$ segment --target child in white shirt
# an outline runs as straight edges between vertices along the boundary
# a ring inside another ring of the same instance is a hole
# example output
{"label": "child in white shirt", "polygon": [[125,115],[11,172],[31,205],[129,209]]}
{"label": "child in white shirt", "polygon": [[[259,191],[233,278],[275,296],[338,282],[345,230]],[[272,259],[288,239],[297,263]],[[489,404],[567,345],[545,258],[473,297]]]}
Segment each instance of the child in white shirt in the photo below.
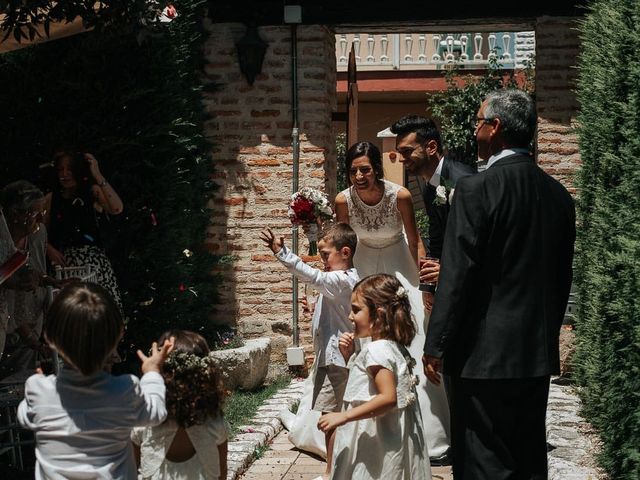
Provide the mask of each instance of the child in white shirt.
{"label": "child in white shirt", "polygon": [[58,352],[65,364],[58,376],[37,374],[30,377],[25,384],[25,397],[19,406],[17,416],[21,426],[35,431],[36,447],[35,479],[136,479],[135,459],[129,437],[134,426],[161,423],[166,417],[164,380],[159,372],[165,359],[172,349],[172,341],[167,341],[159,348],[154,341],[149,358],[139,351],[143,375],[141,379],[131,375],[112,376],[104,370],[104,366],[114,351],[124,332],[124,325],[119,309],[107,291],[96,284],[74,283],[64,288],[51,305],[45,326],[45,337],[50,347]]}
{"label": "child in white shirt", "polygon": [[[319,235],[318,250],[324,266],[324,271],[306,265],[300,258],[286,248],[282,236],[278,241],[268,228],[261,233],[261,237],[265,244],[287,268],[303,282],[314,286],[321,294],[315,309],[312,322],[312,332],[317,368],[315,373],[312,409],[324,413],[341,411],[348,375],[345,361],[339,350],[338,341],[342,333],[353,331],[352,326],[348,319],[351,308],[351,293],[359,278],[353,263],[357,242],[357,235],[347,223],[337,223],[328,227]],[[335,431],[331,429],[324,432],[327,450],[327,474],[331,467],[332,454]]]}
{"label": "child in white shirt", "polygon": [[223,386],[213,357],[209,356],[210,351],[206,340],[195,332],[178,330],[163,333],[158,342],[175,337],[174,349],[161,370],[166,383],[166,403],[168,414],[167,420],[158,426],[135,428],[131,436],[139,460],[141,480],[169,480],[173,479],[206,480],[227,479],[227,446],[228,428],[222,413],[224,394]]}

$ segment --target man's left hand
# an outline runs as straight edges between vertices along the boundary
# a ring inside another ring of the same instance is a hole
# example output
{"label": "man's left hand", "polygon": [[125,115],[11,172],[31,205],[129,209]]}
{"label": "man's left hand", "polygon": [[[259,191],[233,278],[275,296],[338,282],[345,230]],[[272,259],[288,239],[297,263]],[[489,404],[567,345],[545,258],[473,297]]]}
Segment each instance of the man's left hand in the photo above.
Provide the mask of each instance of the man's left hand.
{"label": "man's left hand", "polygon": [[440,385],[441,381],[441,374],[440,376],[441,364],[442,362],[440,358],[427,355],[423,355],[422,359],[424,367],[425,374],[430,382],[436,385]]}
{"label": "man's left hand", "polygon": [[440,268],[440,264],[436,261],[426,260],[421,267],[419,273],[421,283],[437,283],[439,279]]}

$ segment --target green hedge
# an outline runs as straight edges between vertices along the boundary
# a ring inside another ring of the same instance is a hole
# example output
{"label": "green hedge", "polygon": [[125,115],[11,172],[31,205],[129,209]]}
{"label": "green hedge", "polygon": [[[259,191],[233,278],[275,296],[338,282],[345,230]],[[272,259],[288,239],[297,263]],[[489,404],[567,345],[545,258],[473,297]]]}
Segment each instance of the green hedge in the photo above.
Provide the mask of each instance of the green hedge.
{"label": "green hedge", "polygon": [[575,365],[587,416],[600,432],[604,445],[601,462],[613,479],[640,479],[640,65],[636,59],[640,50],[640,3],[635,0],[598,0],[591,3],[589,12],[581,25],[582,47],[578,94],[581,105],[579,120],[580,149],[583,165],[578,177],[579,193],[578,209],[579,217],[576,282],[579,296],[577,319],[577,346]]}
{"label": "green hedge", "polygon": [[83,34],[10,53],[0,57],[0,94],[2,137],[0,156],[0,184],[20,177],[38,181],[39,174],[48,171],[37,166],[50,161],[54,147],[66,145],[95,154],[105,175],[120,194],[125,204],[125,213],[104,224],[109,252],[118,275],[128,320],[128,337],[132,344],[143,345],[170,326],[199,330],[210,338],[215,337],[215,327],[210,318],[210,306],[216,299],[216,280],[210,275],[216,260],[203,246],[209,221],[208,202],[212,192],[210,148],[203,136],[204,115],[202,106],[203,64],[201,21],[205,0],[185,0],[178,3],[179,17],[169,24],[161,24],[148,31],[127,27]]}

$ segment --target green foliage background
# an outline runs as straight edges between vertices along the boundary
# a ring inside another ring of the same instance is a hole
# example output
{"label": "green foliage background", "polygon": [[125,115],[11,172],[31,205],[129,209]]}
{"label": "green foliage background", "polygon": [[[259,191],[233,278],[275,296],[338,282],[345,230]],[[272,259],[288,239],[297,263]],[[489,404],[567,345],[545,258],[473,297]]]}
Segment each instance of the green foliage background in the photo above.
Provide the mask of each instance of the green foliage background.
{"label": "green foliage background", "polygon": [[578,94],[581,105],[579,120],[580,149],[583,165],[578,178],[579,192],[576,284],[579,296],[577,316],[577,346],[575,365],[587,416],[599,431],[604,444],[601,462],[612,478],[619,480],[640,479],[640,67],[635,59],[640,45],[640,3],[634,0],[595,0],[581,25],[582,47]]}
{"label": "green foliage background", "polygon": [[[484,97],[489,93],[501,88],[520,88],[515,79],[513,70],[505,71],[499,61],[498,53],[492,58],[484,75],[478,76],[469,74],[464,75],[455,66],[444,74],[447,86],[445,90],[427,94],[427,107],[435,121],[439,124],[444,145],[448,153],[448,158],[471,164],[475,164],[477,160],[477,149],[474,130],[477,111]],[[525,82],[522,88],[532,94],[534,89],[533,80],[533,61],[527,61],[524,72]]]}
{"label": "green foliage background", "polygon": [[[21,177],[43,183],[40,174],[53,170],[37,166],[50,161],[52,152],[57,146],[69,146],[95,154],[105,175],[123,199],[125,212],[104,222],[108,251],[116,269],[129,322],[127,337],[136,346],[145,345],[168,327],[182,327],[202,332],[210,339],[215,338],[215,327],[209,318],[210,308],[216,297],[216,280],[210,275],[216,260],[203,246],[209,219],[207,203],[212,192],[210,148],[203,136],[202,80],[203,63],[201,22],[205,0],[185,0],[177,3],[179,17],[171,23],[158,25],[149,31],[128,26],[87,33],[10,53],[0,57],[0,122],[2,126],[0,160],[0,185]],[[183,253],[184,249],[194,252],[191,257]]]}

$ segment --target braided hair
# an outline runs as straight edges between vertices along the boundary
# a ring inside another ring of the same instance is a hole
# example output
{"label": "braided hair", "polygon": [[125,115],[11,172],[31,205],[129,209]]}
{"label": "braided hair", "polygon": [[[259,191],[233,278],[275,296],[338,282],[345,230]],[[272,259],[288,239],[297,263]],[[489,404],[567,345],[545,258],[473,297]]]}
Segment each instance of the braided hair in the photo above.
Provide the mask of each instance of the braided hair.
{"label": "braided hair", "polygon": [[388,274],[376,274],[364,278],[358,282],[354,288],[354,294],[359,296],[369,309],[372,323],[372,331],[378,336],[383,339],[391,340],[406,346],[410,345],[417,332],[416,324],[412,314],[409,298],[405,289],[396,277]]}

